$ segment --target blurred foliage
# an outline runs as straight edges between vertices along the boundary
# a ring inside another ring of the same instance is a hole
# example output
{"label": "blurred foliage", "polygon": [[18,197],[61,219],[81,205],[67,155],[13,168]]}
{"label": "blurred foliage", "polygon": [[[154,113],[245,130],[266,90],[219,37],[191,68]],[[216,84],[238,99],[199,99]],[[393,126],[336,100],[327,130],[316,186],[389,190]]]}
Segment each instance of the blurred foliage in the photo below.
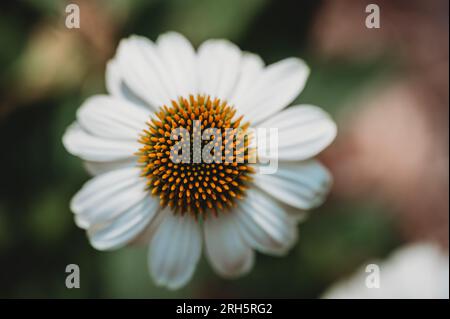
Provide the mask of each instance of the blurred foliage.
{"label": "blurred foliage", "polygon": [[[76,30],[64,30],[64,1],[28,0],[1,3],[0,14],[0,62],[3,71],[0,76],[0,143],[2,150],[0,161],[3,172],[0,184],[0,297],[54,297],[58,298],[127,297],[300,297],[315,298],[335,280],[374,256],[383,256],[399,243],[385,208],[376,203],[330,201],[299,226],[300,238],[298,245],[284,259],[259,255],[253,271],[246,277],[236,280],[223,280],[214,274],[203,258],[191,282],[183,289],[173,292],[155,287],[148,275],[145,247],[124,249],[113,252],[98,252],[90,246],[83,231],[75,226],[68,204],[72,196],[88,178],[79,160],[67,153],[60,142],[64,130],[74,119],[75,111],[87,96],[104,91],[103,75],[106,58],[99,58],[86,36],[80,36]],[[155,39],[159,33],[169,30],[181,31],[197,45],[209,37],[224,37],[236,42],[242,49],[258,52],[268,63],[290,56],[299,56],[306,59],[312,70],[311,79],[298,102],[317,104],[335,114],[345,101],[379,75],[384,61],[373,61],[368,64],[355,64],[315,59],[314,54],[308,47],[308,29],[320,2],[316,1],[222,0],[196,0],[108,1],[90,1],[89,16],[94,17],[107,16],[104,26],[112,29],[111,47],[104,52],[113,52],[120,38],[135,33]],[[81,269],[81,289],[65,289],[65,265],[77,263]],[[98,30],[83,30],[88,33]]]}

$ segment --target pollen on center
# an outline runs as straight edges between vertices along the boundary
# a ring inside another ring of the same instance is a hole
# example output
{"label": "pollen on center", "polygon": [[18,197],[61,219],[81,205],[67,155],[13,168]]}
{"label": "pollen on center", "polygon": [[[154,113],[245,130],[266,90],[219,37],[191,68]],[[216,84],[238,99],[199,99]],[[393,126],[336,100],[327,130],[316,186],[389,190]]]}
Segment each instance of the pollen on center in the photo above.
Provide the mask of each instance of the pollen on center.
{"label": "pollen on center", "polygon": [[[226,102],[216,98],[213,101],[209,95],[190,95],[188,99],[180,97],[177,101],[172,101],[170,107],[165,105],[160,108],[155,117],[147,122],[147,128],[142,131],[139,141],[143,145],[138,152],[139,162],[142,166],[142,175],[148,179],[147,186],[152,195],[159,196],[161,205],[171,207],[175,213],[188,213],[196,218],[200,216],[206,217],[209,212],[216,216],[220,212],[226,212],[231,207],[236,204],[236,200],[242,198],[254,171],[249,164],[249,159],[255,151],[249,147],[249,123],[243,123],[243,116],[235,118],[236,110]],[[209,139],[204,139],[201,133],[212,129],[220,135],[211,135]],[[187,151],[179,156],[179,151]],[[210,156],[206,161],[205,154]],[[208,145],[213,145],[205,150]]]}

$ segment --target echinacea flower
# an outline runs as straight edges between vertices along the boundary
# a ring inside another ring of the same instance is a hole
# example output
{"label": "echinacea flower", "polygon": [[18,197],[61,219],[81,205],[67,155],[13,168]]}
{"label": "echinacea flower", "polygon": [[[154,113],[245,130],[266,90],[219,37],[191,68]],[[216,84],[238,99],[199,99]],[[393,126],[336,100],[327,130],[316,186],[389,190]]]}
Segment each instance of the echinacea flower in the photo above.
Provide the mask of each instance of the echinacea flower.
{"label": "echinacea flower", "polygon": [[[336,134],[335,122],[323,111],[312,105],[295,105],[285,109],[302,91],[310,70],[301,59],[291,58],[266,66],[259,56],[241,51],[236,45],[224,40],[209,40],[201,44],[197,52],[181,34],[170,32],[160,36],[155,43],[135,35],[121,41],[116,56],[107,64],[106,83],[108,94],[91,97],[78,109],[76,122],[67,129],[62,141],[68,151],[84,160],[88,171],[94,175],[73,198],[71,205],[77,225],[86,230],[92,246],[100,250],[111,250],[133,243],[143,243],[149,246],[148,262],[151,275],[157,284],[175,289],[185,285],[191,277],[204,247],[207,258],[216,272],[225,277],[235,277],[250,271],[254,261],[254,250],[271,255],[283,255],[293,246],[297,237],[297,224],[302,211],[315,207],[323,201],[332,180],[326,169],[313,158],[332,142]],[[174,162],[171,152],[176,141],[171,136],[174,129],[184,129],[189,135],[187,141],[198,135],[194,122],[199,123],[201,129],[215,128],[223,133],[228,129],[245,132],[253,128],[278,128],[278,152],[266,156],[278,161],[278,169],[272,174],[262,174],[258,169],[259,163],[249,163],[250,142],[237,147],[237,141],[224,139],[215,145],[223,148],[228,141],[236,149],[227,155],[237,157],[240,153],[245,161],[232,163],[192,161],[192,153],[185,156],[190,162]],[[289,207],[297,208],[293,213]]]}

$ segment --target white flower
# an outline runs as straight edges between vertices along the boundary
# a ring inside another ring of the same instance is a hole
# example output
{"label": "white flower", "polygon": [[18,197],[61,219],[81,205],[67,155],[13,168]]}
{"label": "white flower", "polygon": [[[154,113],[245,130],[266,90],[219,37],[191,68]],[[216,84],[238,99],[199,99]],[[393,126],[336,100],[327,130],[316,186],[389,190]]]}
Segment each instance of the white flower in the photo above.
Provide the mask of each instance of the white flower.
{"label": "white flower", "polygon": [[[430,243],[417,243],[401,248],[385,261],[379,265],[379,288],[366,287],[366,279],[369,274],[364,269],[360,269],[350,278],[335,284],[324,294],[324,298],[337,299],[449,299],[449,259],[448,254],[444,254],[438,247]],[[373,265],[377,262],[371,262]]]}
{"label": "white flower", "polygon": [[[323,201],[331,183],[331,177],[325,168],[312,158],[332,142],[336,134],[336,126],[330,117],[318,107],[307,105],[296,105],[284,110],[302,91],[310,70],[301,59],[291,58],[266,66],[258,55],[241,51],[236,45],[224,40],[210,40],[203,43],[196,52],[188,41],[178,33],[170,32],[160,36],[155,43],[143,37],[133,36],[120,42],[116,55],[107,65],[106,82],[109,95],[99,95],[88,99],[78,110],[76,122],[68,128],[63,138],[63,142],[68,151],[84,160],[88,171],[94,175],[73,198],[71,205],[77,225],[86,230],[92,246],[100,250],[116,249],[132,242],[149,244],[149,266],[151,275],[157,284],[175,289],[185,285],[193,274],[204,244],[206,255],[214,269],[222,276],[233,277],[244,274],[252,268],[255,250],[272,255],[284,255],[295,242],[300,211],[294,214],[285,210],[286,204],[301,210],[313,208]],[[278,171],[271,175],[258,174],[254,164],[223,165],[215,164],[175,164],[168,156],[170,130],[176,127],[192,130],[191,119],[201,120],[205,129],[213,126],[222,130],[230,126],[244,130],[258,127],[279,128]]]}

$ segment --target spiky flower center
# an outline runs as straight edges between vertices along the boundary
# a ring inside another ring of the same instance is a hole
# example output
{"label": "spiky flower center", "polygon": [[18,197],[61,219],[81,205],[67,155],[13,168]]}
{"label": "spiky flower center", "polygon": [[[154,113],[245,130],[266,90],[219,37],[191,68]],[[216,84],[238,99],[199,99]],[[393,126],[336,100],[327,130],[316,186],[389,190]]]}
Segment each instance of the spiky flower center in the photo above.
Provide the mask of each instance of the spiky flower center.
{"label": "spiky flower center", "polygon": [[162,206],[170,206],[175,213],[189,213],[195,217],[204,216],[209,212],[216,215],[234,205],[237,199],[241,199],[253,172],[252,167],[248,165],[249,153],[248,133],[249,123],[242,124],[243,117],[235,118],[236,110],[226,102],[219,99],[212,100],[209,96],[199,95],[195,96],[191,95],[188,99],[180,98],[169,107],[165,105],[156,113],[156,117],[148,121],[148,128],[144,130],[139,140],[143,145],[138,153],[142,167],[143,176],[147,177],[148,181],[147,185],[152,195],[159,196]]}

